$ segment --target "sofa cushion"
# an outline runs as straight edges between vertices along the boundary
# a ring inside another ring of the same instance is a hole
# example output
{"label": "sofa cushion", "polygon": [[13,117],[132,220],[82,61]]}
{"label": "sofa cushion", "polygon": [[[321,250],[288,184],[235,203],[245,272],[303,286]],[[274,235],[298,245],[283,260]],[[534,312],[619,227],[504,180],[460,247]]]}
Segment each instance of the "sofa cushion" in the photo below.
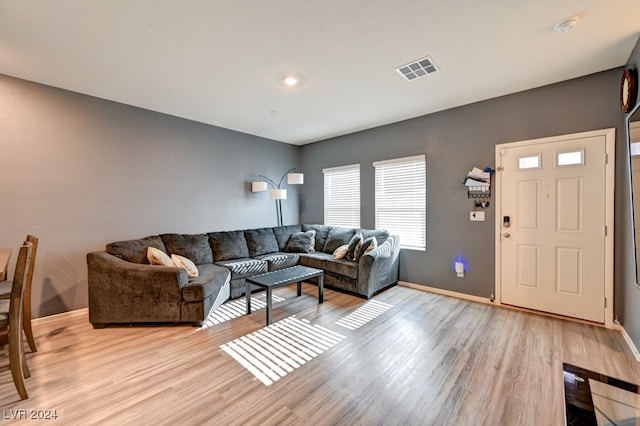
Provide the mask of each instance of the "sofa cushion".
{"label": "sofa cushion", "polygon": [[346,252],[345,259],[348,260],[353,261],[357,260],[358,253],[363,242],[363,238],[361,233],[356,233],[351,239],[348,245],[347,254]]}
{"label": "sofa cushion", "polygon": [[321,252],[313,252],[315,253],[304,254],[300,255],[299,265],[312,267],[318,269],[323,269],[323,262],[326,258],[330,258],[331,256],[325,253]]}
{"label": "sofa cushion", "polygon": [[324,270],[348,277],[354,279],[358,279],[358,265],[357,263],[345,260],[337,260],[329,259],[324,262]]}
{"label": "sofa cushion", "polygon": [[213,253],[213,257],[215,262],[228,260],[245,258],[249,257],[249,252],[243,231],[224,231],[222,232],[213,232],[208,234],[209,238],[209,242]]}
{"label": "sofa cushion", "polygon": [[244,232],[249,252],[249,257],[254,257],[279,251],[278,243],[275,236],[272,228],[259,228],[261,229],[246,230]]}
{"label": "sofa cushion", "polygon": [[363,241],[371,237],[375,237],[377,241],[378,246],[385,242],[389,235],[389,232],[386,230],[380,230],[376,229],[376,230],[359,229],[355,232],[363,234]]}
{"label": "sofa cushion", "polygon": [[189,259],[185,257],[176,254],[172,254],[171,259],[176,267],[180,268],[185,269],[189,278],[196,278],[200,275],[196,265]]}
{"label": "sofa cushion", "polygon": [[266,260],[268,264],[268,271],[274,271],[294,266],[298,264],[300,256],[294,253],[289,253],[278,252],[259,256],[256,257],[262,260]]}
{"label": "sofa cushion", "polygon": [[302,225],[288,225],[286,226],[276,227],[272,228],[278,244],[279,251],[283,252],[286,246],[289,239],[293,234],[302,231]]}
{"label": "sofa cushion", "polygon": [[215,297],[223,286],[230,281],[231,273],[228,268],[212,264],[204,264],[198,266],[199,277],[191,279],[186,285],[181,288],[182,299],[186,302],[199,302],[211,296]]}
{"label": "sofa cushion", "polygon": [[302,224],[302,231],[314,230],[316,231],[315,240],[315,251],[322,252],[331,227],[325,225],[311,224]]}
{"label": "sofa cushion", "polygon": [[164,244],[159,236],[151,236],[140,239],[115,242],[111,243],[106,246],[106,251],[111,254],[119,258],[130,262],[142,264],[149,264],[147,257],[147,247],[154,247],[166,253],[166,249]]}
{"label": "sofa cushion", "polygon": [[332,253],[340,246],[348,244],[355,233],[355,229],[344,228],[340,227],[331,227],[326,240],[323,250],[326,253]]}
{"label": "sofa cushion", "polygon": [[312,267],[317,269],[321,269],[354,279],[357,279],[358,275],[358,264],[354,262],[345,260],[336,260],[332,259],[332,254],[322,252],[318,253],[314,253],[304,254],[300,256],[300,265]]}
{"label": "sofa cushion", "polygon": [[205,234],[197,234],[193,235],[183,234],[162,234],[160,236],[169,254],[176,254],[187,258],[197,265],[211,263],[213,263],[213,257],[211,248],[209,242],[209,237]]}
{"label": "sofa cushion", "polygon": [[266,260],[245,258],[243,259],[239,259],[216,262],[216,265],[227,267],[231,272],[231,278],[232,280],[249,277],[255,275],[268,272],[268,263]]}

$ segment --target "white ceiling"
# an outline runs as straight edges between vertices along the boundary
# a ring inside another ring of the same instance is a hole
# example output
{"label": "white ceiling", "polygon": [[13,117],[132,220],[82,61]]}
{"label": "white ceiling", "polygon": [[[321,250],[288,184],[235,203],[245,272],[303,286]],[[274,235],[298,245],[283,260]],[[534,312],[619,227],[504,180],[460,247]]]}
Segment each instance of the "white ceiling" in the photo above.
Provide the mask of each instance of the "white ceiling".
{"label": "white ceiling", "polygon": [[[640,0],[272,0],[94,0],[4,0],[0,2],[0,73],[292,144],[300,145],[617,67],[625,63],[640,33]],[[408,83],[397,74],[394,68],[430,54],[442,71]],[[579,26],[562,35],[551,30],[556,22],[579,15]],[[300,74],[303,83],[294,88],[284,87],[279,78],[289,72]]]}

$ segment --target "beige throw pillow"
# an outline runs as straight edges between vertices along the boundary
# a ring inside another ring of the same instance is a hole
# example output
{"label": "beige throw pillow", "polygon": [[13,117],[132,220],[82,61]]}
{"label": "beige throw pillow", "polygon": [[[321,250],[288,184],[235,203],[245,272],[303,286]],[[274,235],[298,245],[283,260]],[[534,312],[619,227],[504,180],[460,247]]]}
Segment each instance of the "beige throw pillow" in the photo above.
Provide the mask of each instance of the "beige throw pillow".
{"label": "beige throw pillow", "polygon": [[345,256],[348,250],[349,245],[343,245],[341,246],[340,246],[333,252],[332,257],[334,259],[343,259]]}
{"label": "beige throw pillow", "polygon": [[161,250],[153,247],[147,247],[147,258],[152,265],[162,266],[175,267],[174,263],[168,255]]}
{"label": "beige throw pillow", "polygon": [[189,278],[196,278],[199,276],[199,272],[195,264],[189,259],[180,255],[172,254],[171,259],[177,267],[182,268],[186,270]]}

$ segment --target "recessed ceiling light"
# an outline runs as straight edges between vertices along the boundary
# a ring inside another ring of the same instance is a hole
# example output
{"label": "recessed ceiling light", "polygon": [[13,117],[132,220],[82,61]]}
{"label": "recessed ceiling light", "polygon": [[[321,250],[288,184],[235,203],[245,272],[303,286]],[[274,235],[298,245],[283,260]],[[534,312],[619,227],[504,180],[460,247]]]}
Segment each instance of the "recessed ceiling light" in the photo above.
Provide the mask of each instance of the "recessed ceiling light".
{"label": "recessed ceiling light", "polygon": [[574,28],[577,24],[579,19],[579,17],[573,17],[559,22],[553,26],[554,30],[555,31],[559,33],[564,33],[568,32]]}
{"label": "recessed ceiling light", "polygon": [[290,86],[294,86],[298,84],[299,82],[299,78],[295,75],[286,75],[282,77],[282,81],[285,85]]}

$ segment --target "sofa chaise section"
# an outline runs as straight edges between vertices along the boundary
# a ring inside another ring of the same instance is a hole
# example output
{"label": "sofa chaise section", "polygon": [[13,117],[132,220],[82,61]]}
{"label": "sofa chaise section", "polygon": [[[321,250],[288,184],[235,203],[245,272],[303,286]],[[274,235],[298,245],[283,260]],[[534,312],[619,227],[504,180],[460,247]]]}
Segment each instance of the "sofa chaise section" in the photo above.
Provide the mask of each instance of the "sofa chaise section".
{"label": "sofa chaise section", "polygon": [[153,247],[168,253],[160,236],[153,236],[141,239],[108,244],[106,251],[98,251],[87,254],[89,292],[89,320],[97,329],[107,324],[130,323],[148,323],[167,322],[201,324],[213,307],[222,303],[229,298],[231,272],[226,268],[211,264],[198,264],[199,277],[190,279],[183,268],[150,265],[146,257],[147,247]]}

